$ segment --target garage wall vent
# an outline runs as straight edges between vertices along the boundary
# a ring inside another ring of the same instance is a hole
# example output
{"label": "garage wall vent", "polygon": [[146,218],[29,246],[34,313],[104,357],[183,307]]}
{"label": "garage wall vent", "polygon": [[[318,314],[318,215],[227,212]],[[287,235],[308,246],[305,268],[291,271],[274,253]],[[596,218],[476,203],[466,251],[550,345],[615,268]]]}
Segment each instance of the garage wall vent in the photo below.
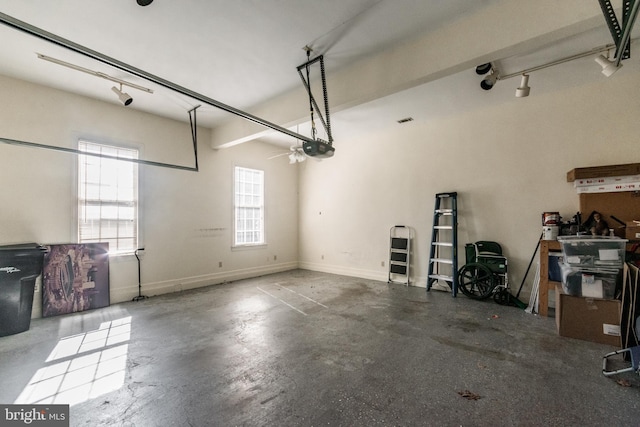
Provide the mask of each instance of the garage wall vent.
{"label": "garage wall vent", "polygon": [[404,119],[397,120],[397,123],[401,124],[406,123],[414,120],[413,119],[412,117],[408,117],[406,118],[402,118]]}

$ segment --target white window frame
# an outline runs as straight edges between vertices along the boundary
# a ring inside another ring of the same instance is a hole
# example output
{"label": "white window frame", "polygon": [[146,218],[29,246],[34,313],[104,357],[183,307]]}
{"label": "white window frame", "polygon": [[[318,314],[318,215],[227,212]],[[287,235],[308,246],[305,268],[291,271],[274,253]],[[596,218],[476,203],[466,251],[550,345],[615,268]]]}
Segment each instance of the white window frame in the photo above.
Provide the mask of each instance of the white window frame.
{"label": "white window frame", "polygon": [[250,168],[238,166],[234,166],[233,179],[233,205],[234,209],[233,218],[233,247],[253,247],[266,245],[265,222],[265,175],[264,170]]}
{"label": "white window frame", "polygon": [[[78,154],[77,192],[78,211],[77,220],[77,243],[109,242],[110,255],[124,255],[133,254],[140,244],[139,222],[140,218],[139,189],[139,168],[138,163],[90,155]],[[77,150],[126,158],[139,158],[138,148],[95,142],[80,138]],[[98,218],[96,223],[90,224],[88,219],[92,214]],[[114,168],[119,172],[107,174],[107,171]],[[88,175],[91,171],[88,167],[93,168],[93,173]],[[95,190],[92,195],[91,189],[92,185]]]}

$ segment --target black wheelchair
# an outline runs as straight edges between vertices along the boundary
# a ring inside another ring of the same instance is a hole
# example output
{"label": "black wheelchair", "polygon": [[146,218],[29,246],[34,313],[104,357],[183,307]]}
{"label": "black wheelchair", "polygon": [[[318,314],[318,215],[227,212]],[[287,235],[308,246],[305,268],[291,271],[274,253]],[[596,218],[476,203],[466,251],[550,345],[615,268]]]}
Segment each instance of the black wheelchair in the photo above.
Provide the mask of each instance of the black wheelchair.
{"label": "black wheelchair", "polygon": [[475,243],[466,243],[465,250],[466,264],[461,267],[458,272],[458,288],[467,296],[474,299],[486,299],[493,295],[494,300],[498,303],[504,305],[511,305],[512,298],[508,290],[508,263],[507,259],[503,254],[501,244],[491,241],[479,241]]}

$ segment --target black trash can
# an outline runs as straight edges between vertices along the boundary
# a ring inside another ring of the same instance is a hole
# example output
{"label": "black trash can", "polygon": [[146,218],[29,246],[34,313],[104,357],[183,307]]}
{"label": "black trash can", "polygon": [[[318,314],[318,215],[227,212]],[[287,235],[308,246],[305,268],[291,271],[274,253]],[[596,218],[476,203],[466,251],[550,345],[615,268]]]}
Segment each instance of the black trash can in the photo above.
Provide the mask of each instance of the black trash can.
{"label": "black trash can", "polygon": [[23,332],[29,329],[32,311],[35,283],[37,277],[41,274],[43,263],[43,258],[47,248],[35,243],[0,246],[0,337]]}

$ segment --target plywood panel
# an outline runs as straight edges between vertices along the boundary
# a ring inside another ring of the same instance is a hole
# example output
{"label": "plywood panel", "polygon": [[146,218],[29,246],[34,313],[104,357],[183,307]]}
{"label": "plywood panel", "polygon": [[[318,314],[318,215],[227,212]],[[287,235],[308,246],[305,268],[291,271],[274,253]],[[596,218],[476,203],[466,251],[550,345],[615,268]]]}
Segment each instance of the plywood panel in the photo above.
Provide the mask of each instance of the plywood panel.
{"label": "plywood panel", "polygon": [[635,163],[631,164],[613,165],[581,168],[575,168],[567,173],[567,182],[574,182],[576,179],[591,178],[615,177],[620,176],[636,175],[640,173],[640,163]]}

